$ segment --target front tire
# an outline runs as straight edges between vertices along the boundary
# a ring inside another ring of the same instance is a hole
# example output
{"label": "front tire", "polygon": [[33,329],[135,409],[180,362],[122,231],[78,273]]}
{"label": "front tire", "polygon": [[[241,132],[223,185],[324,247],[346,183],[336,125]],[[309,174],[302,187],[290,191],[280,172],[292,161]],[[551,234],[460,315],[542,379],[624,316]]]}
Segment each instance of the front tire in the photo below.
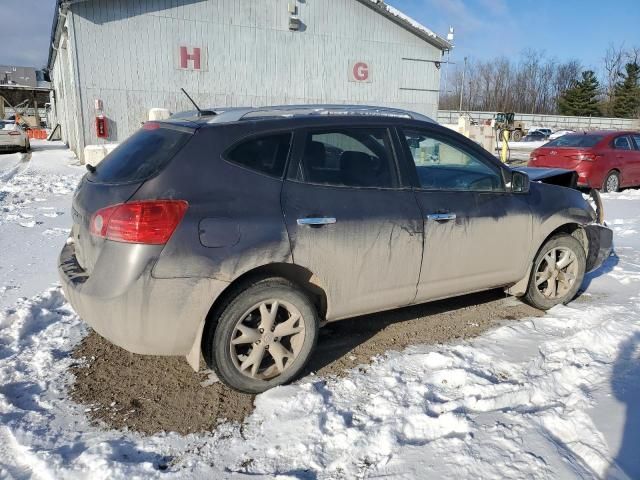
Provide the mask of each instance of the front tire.
{"label": "front tire", "polygon": [[523,135],[521,130],[515,130],[511,132],[511,137],[512,141],[517,142],[518,142],[522,139]]}
{"label": "front tire", "polygon": [[558,304],[567,304],[575,297],[583,281],[586,267],[586,256],[582,245],[573,237],[567,234],[561,234],[553,237],[546,242],[540,250],[535,258],[527,291],[523,299],[527,303],[536,308],[543,310],[547,310]]}
{"label": "front tire", "polygon": [[252,284],[240,292],[222,308],[216,327],[207,329],[203,343],[203,354],[208,364],[216,373],[223,383],[236,390],[247,393],[260,393],[278,385],[290,382],[303,370],[313,351],[317,340],[319,321],[316,309],[306,293],[287,280],[280,278],[268,278]]}
{"label": "front tire", "polygon": [[602,186],[602,190],[607,193],[619,192],[620,186],[620,174],[616,171],[610,171],[605,178]]}

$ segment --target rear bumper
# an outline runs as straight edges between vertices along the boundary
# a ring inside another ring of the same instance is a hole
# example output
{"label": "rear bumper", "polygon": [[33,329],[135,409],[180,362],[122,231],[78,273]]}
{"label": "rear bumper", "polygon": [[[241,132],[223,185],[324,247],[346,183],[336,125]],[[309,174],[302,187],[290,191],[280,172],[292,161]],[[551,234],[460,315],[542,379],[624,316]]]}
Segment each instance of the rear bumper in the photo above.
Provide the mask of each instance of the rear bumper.
{"label": "rear bumper", "polygon": [[[226,286],[226,282],[202,278],[184,278],[160,279],[152,277],[151,272],[154,261],[162,247],[112,243],[102,254],[90,277],[77,262],[74,243],[65,245],[60,255],[58,269],[65,295],[79,316],[98,333],[113,343],[133,353],[159,355],[187,355],[199,337],[202,324],[213,302]],[[140,257],[147,258],[148,262],[141,262]]]}
{"label": "rear bumper", "polygon": [[584,227],[588,240],[589,250],[587,254],[586,271],[589,272],[600,267],[611,254],[613,246],[613,231],[604,225],[595,224],[591,224]]}
{"label": "rear bumper", "polygon": [[3,138],[0,142],[0,150],[4,151],[7,150],[12,150],[21,149],[26,147],[26,138],[16,136],[15,137],[11,136],[3,137]]}

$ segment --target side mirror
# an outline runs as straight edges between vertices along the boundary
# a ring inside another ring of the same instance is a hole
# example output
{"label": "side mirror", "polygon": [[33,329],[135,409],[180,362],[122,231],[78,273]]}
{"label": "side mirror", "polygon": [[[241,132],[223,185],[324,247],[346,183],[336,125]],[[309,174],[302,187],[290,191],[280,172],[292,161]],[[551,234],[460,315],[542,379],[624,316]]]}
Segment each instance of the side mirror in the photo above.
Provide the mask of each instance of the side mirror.
{"label": "side mirror", "polygon": [[511,191],[514,193],[528,193],[530,188],[530,180],[527,174],[523,172],[517,170],[512,172],[511,185]]}

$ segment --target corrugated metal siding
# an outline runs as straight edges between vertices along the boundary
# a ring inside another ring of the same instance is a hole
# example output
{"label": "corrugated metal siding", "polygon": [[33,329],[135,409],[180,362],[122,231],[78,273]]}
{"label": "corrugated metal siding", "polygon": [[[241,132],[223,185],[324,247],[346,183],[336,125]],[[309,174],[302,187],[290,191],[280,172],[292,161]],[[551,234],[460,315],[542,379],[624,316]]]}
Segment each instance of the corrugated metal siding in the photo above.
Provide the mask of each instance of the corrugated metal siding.
{"label": "corrugated metal siding", "polygon": [[[163,107],[176,111],[193,108],[179,90],[183,86],[202,106],[262,105],[295,103],[362,103],[400,107],[436,116],[440,73],[432,62],[403,62],[403,57],[440,61],[441,51],[354,0],[308,0],[296,3],[304,26],[301,32],[288,31],[288,0],[93,0],[73,5],[75,34],[77,41],[83,104],[84,132],[87,144],[99,142],[93,131],[94,99],[103,99],[105,113],[111,120],[111,141],[120,141],[137,129],[151,107]],[[177,52],[180,45],[207,47],[207,70],[198,72],[177,70]],[[348,67],[351,60],[362,60],[370,63],[372,83],[348,82]]]}

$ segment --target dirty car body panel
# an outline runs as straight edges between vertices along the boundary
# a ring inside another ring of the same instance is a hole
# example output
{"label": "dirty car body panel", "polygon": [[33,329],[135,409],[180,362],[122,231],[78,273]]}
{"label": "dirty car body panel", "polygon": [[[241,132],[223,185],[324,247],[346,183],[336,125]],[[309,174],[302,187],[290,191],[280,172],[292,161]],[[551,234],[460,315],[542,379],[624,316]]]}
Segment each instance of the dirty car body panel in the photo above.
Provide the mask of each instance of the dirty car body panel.
{"label": "dirty car body panel", "polygon": [[[358,107],[360,114],[344,110],[332,115],[319,108],[265,109],[222,109],[214,116],[183,115],[163,122],[150,123],[84,177],[73,197],[73,231],[60,255],[59,272],[66,295],[80,316],[104,337],[130,351],[143,354],[188,355],[192,366],[197,367],[203,328],[217,321],[216,312],[251,282],[266,275],[283,276],[311,296],[324,322],[496,287],[521,296],[530,276],[533,258],[547,238],[559,230],[571,232],[584,244],[589,269],[597,268],[611,251],[611,230],[596,221],[598,216],[579,191],[561,185],[571,184],[571,175],[563,171],[535,177],[523,192],[513,189],[516,173],[469,140],[418,115]],[[177,206],[181,209],[168,228],[164,211]],[[168,234],[160,240],[155,240],[159,230]],[[455,156],[457,163],[444,165]]]}

